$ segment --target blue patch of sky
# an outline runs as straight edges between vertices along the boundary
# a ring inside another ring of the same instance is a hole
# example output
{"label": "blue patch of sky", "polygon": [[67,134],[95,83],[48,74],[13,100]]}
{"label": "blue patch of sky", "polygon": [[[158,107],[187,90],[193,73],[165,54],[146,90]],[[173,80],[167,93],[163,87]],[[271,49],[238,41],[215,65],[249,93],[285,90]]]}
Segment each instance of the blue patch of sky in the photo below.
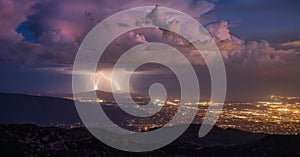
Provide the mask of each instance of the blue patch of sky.
{"label": "blue patch of sky", "polygon": [[220,20],[225,20],[232,24],[236,24],[236,26],[231,28],[231,33],[237,36],[246,41],[251,40],[267,40],[276,43],[281,43],[288,40],[295,40],[299,39],[300,27],[300,0],[213,0],[216,5],[216,8],[208,14],[214,14]]}
{"label": "blue patch of sky", "polygon": [[26,41],[36,43],[37,41],[36,37],[35,36],[34,32],[30,31],[29,28],[29,22],[25,21],[26,22],[21,23],[16,30],[17,33],[22,34],[24,38],[23,40]]}

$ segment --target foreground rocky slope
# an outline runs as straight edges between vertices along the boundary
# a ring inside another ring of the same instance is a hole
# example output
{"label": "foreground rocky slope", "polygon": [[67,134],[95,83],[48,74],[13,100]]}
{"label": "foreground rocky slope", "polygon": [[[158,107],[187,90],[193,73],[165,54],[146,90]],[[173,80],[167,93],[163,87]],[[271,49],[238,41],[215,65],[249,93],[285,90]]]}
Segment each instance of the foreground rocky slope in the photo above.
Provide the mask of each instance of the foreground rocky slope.
{"label": "foreground rocky slope", "polygon": [[300,135],[294,135],[287,136],[279,135],[274,135],[254,134],[231,129],[226,129],[226,130],[215,127],[208,135],[203,138],[198,138],[197,134],[200,126],[196,125],[192,125],[182,136],[172,143],[167,146],[155,151],[142,153],[131,153],[120,151],[105,145],[92,136],[85,128],[69,129],[64,129],[53,127],[40,127],[30,124],[25,124],[23,125],[0,125],[0,156],[85,156],[252,156],[296,156],[300,155]]}

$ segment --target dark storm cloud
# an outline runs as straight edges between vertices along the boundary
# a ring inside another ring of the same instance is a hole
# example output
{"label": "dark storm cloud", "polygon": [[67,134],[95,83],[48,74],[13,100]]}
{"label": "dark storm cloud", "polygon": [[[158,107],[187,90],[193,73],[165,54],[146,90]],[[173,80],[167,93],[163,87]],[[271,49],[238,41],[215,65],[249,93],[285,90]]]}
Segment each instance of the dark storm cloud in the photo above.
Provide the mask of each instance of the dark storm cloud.
{"label": "dark storm cloud", "polygon": [[[162,4],[160,5],[174,8],[184,12],[198,19],[203,15],[215,8],[215,4],[205,1],[182,1],[178,0],[174,1],[123,1],[119,0],[109,1],[98,1],[94,0],[84,1],[78,0],[68,1],[51,0],[41,1],[32,0],[18,1],[13,1],[1,0],[1,19],[5,24],[1,25],[0,34],[0,48],[2,48],[2,54],[0,58],[3,61],[12,61],[24,64],[30,64],[39,66],[71,66],[79,46],[84,37],[91,28],[104,18],[120,10],[136,6]],[[272,62],[280,60],[276,51],[267,41],[260,42],[254,41],[248,43],[231,34],[229,22],[221,21],[220,22],[211,24],[206,27],[219,46],[225,60],[231,59],[238,60],[257,60],[259,62]],[[153,33],[143,32],[144,34],[138,33],[128,34],[132,36],[123,39],[127,41],[140,42],[144,42],[139,40],[147,41],[148,35],[150,39]],[[27,30],[24,30],[18,34],[16,30],[25,23]],[[194,59],[192,50],[186,50],[186,56],[191,56],[190,59]],[[32,42],[26,39],[26,33],[31,33]],[[120,22],[120,27],[127,26]],[[126,43],[119,42],[119,46],[123,44],[126,46]],[[194,61],[195,64],[199,64],[200,61]],[[161,35],[159,32],[155,34]]]}
{"label": "dark storm cloud", "polygon": [[[51,66],[51,61],[55,67],[60,64],[70,66],[75,57],[76,51],[80,43],[89,30],[104,18],[120,10],[136,6],[151,5],[155,5],[156,3],[175,8],[190,14],[193,16],[199,16],[214,8],[214,4],[206,1],[197,2],[189,1],[163,1],[159,2],[155,1],[124,1],[120,0],[108,1],[101,1],[91,0],[87,1],[75,0],[68,0],[64,1],[54,0],[38,1],[34,0],[16,1],[1,0],[0,10],[1,20],[2,22],[0,32],[0,48],[2,48],[2,52],[0,60],[9,62],[13,61],[17,63],[26,64],[30,64],[40,66]],[[31,35],[31,40],[26,40],[26,33]],[[27,25],[22,30],[17,28],[24,26],[25,23]],[[135,38],[139,38],[137,33]],[[19,33],[15,31],[19,29]]]}

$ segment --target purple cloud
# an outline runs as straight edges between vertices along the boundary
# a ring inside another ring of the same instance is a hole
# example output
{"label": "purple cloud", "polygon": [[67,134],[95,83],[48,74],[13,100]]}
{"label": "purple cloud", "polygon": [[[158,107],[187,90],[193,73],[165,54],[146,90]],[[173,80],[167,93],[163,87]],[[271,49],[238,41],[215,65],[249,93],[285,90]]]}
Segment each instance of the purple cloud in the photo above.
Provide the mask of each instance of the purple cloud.
{"label": "purple cloud", "polygon": [[[145,1],[133,0],[129,1],[117,0],[108,1],[100,0],[90,0],[86,1],[78,0],[68,0],[64,1],[56,0],[47,0],[43,1],[29,0],[18,1],[0,0],[0,17],[1,21],[0,30],[0,45],[1,51],[0,61],[13,62],[24,64],[28,64],[41,69],[46,69],[66,67],[71,67],[78,48],[81,42],[90,29],[106,17],[118,11],[128,8],[147,5],[159,5],[176,9],[188,14],[201,22],[210,22],[206,20],[202,16],[215,8],[215,4],[207,1],[201,1],[195,2],[191,0],[185,1],[180,0],[168,1],[159,1],[153,0]],[[216,42],[220,49],[225,60],[229,61],[236,60],[247,62],[253,61],[266,63],[280,61],[282,60],[275,54],[279,53],[266,41],[259,42],[255,41],[250,42],[246,42],[232,35],[229,28],[230,26],[225,20],[220,22],[211,24],[206,27]],[[116,42],[118,46],[113,46],[112,50],[124,51],[131,45],[142,42],[153,41],[162,41],[165,34],[159,30],[138,30],[130,32],[127,37],[122,37]],[[21,33],[17,33],[16,30],[23,22],[29,23],[28,31],[32,32],[36,40],[36,44],[25,40]],[[184,54],[195,64],[202,64],[203,60],[195,59],[195,54],[192,49],[182,48]],[[154,12],[157,20],[164,20],[162,13],[158,14]],[[184,41],[178,39],[175,44],[184,46]],[[174,25],[169,25],[174,28],[175,32],[180,27],[176,27],[176,20]],[[126,27],[125,23],[119,23],[119,27]],[[172,41],[165,41],[170,44],[174,44]]]}

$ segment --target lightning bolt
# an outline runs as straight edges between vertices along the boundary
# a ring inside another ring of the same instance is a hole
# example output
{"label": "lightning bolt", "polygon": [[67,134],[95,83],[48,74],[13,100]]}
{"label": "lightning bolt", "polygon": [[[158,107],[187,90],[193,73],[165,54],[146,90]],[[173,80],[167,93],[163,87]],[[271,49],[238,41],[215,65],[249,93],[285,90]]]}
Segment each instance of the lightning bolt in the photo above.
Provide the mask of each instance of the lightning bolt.
{"label": "lightning bolt", "polygon": [[112,82],[112,83],[117,89],[117,91],[121,90],[120,85],[114,80],[110,77],[109,77],[106,75],[101,71],[97,72],[96,73],[91,75],[91,82],[92,80],[94,90],[98,90],[98,87],[99,81],[101,77],[111,82]]}
{"label": "lightning bolt", "polygon": [[99,72],[101,76],[107,80],[111,81],[117,88],[118,92],[120,89],[120,85],[114,80],[110,77],[106,76],[105,74],[100,71],[101,72]]}
{"label": "lightning bolt", "polygon": [[98,78],[97,73],[93,74],[91,74],[91,76],[90,80],[92,81],[93,87],[94,90],[98,90],[99,76]]}

